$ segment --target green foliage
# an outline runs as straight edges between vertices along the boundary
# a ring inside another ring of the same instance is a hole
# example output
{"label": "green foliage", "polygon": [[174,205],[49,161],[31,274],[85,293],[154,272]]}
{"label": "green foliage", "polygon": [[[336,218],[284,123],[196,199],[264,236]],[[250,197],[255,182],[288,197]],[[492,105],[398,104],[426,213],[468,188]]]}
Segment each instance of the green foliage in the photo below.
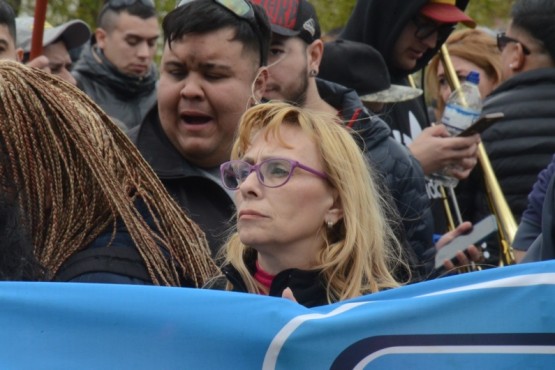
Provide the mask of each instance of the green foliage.
{"label": "green foliage", "polygon": [[[507,25],[513,0],[470,0],[467,13],[476,20],[479,25],[492,28],[502,28]],[[322,29],[324,33],[344,25],[348,19],[357,0],[309,0],[316,8]],[[379,0],[383,2],[388,0]]]}
{"label": "green foliage", "polygon": [[[50,23],[55,24],[62,23],[70,19],[82,19],[94,28],[97,14],[104,1],[94,0],[50,0],[48,5],[47,18]],[[471,0],[467,12],[481,25],[489,27],[499,27],[500,24],[504,25],[509,16],[512,0]],[[355,4],[356,0],[308,0],[315,6],[324,33],[344,25],[349,17]],[[35,0],[8,0],[18,14],[25,14],[33,16]],[[157,0],[156,4],[160,19],[175,6],[177,0]]]}
{"label": "green foliage", "polygon": [[[94,30],[98,13],[102,7],[103,1],[95,0],[49,0],[47,10],[47,19],[49,23],[56,25],[72,19],[80,19],[84,21]],[[13,7],[19,15],[25,14],[30,16],[34,16],[35,0],[11,0],[10,3],[20,3]],[[159,9],[160,22],[164,15],[174,7],[176,2],[175,0],[158,0],[155,1],[158,11]]]}
{"label": "green foliage", "polygon": [[498,29],[505,28],[510,18],[510,10],[514,1],[510,0],[471,0],[467,9],[467,12],[479,25],[488,27],[494,29]]}
{"label": "green foliage", "polygon": [[[355,4],[356,0],[310,0],[310,3],[313,4],[316,9],[322,30],[322,34],[338,28],[343,27],[347,20],[350,16]],[[388,0],[381,0],[386,1]]]}

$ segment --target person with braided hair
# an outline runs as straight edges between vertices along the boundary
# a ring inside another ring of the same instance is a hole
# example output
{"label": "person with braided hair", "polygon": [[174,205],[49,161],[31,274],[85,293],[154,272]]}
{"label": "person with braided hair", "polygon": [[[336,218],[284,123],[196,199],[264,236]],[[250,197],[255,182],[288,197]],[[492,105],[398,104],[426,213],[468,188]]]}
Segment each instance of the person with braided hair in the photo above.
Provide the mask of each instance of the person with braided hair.
{"label": "person with braided hair", "polygon": [[45,280],[87,282],[126,283],[200,287],[217,269],[211,258],[205,236],[199,227],[189,219],[167,193],[155,174],[126,136],[97,105],[76,87],[43,71],[8,60],[0,62],[0,138],[0,173],[12,179],[13,189],[8,189],[7,194],[12,194],[19,208],[20,225],[29,236],[37,262],[47,270]]}

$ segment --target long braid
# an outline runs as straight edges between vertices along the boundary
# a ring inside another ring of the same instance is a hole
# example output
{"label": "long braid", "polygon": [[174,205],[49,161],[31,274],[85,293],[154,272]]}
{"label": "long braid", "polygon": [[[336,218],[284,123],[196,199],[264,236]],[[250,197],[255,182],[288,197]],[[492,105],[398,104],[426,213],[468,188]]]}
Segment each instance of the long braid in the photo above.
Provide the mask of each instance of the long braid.
{"label": "long braid", "polygon": [[[121,130],[117,128],[105,113],[77,88],[41,71],[28,68],[15,62],[3,61],[0,66],[0,143],[11,164],[10,171],[19,192],[19,201],[25,221],[31,232],[37,258],[54,276],[64,262],[77,251],[84,248],[111,225],[115,237],[116,220],[122,220],[139,252],[154,283],[162,285],[179,285],[185,275],[200,287],[217,269],[211,258],[204,234],[182,211],[171,198],[153,171]],[[150,228],[137,206],[138,201],[146,208],[147,216],[154,221]]]}

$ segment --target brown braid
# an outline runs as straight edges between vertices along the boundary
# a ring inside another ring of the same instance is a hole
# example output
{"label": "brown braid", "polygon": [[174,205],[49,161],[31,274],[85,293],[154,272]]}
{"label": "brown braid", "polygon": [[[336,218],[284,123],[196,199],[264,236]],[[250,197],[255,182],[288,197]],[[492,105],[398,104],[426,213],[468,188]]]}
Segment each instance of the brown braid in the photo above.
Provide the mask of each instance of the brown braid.
{"label": "brown braid", "polygon": [[[53,277],[65,261],[76,252],[84,248],[110,226],[114,239],[116,220],[121,220],[128,230],[155,284],[178,286],[185,276],[200,287],[215,273],[216,267],[211,258],[204,234],[183,212],[171,198],[153,171],[125,135],[96,104],[75,87],[49,74],[9,61],[0,61],[0,152],[7,157],[6,168],[1,171],[14,179],[25,224],[31,233],[36,256]],[[148,226],[136,205],[139,200],[144,205],[147,213],[153,220],[152,228]],[[166,259],[163,250],[171,257]]]}

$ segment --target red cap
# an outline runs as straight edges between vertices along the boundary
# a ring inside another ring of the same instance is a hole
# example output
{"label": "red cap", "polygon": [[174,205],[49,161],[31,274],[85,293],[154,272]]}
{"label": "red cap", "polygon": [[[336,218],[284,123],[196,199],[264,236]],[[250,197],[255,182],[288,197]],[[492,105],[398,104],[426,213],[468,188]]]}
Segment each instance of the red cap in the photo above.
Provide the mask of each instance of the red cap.
{"label": "red cap", "polygon": [[430,0],[420,9],[420,14],[435,21],[443,23],[456,23],[460,22],[471,28],[476,27],[476,22],[455,5],[457,0]]}

